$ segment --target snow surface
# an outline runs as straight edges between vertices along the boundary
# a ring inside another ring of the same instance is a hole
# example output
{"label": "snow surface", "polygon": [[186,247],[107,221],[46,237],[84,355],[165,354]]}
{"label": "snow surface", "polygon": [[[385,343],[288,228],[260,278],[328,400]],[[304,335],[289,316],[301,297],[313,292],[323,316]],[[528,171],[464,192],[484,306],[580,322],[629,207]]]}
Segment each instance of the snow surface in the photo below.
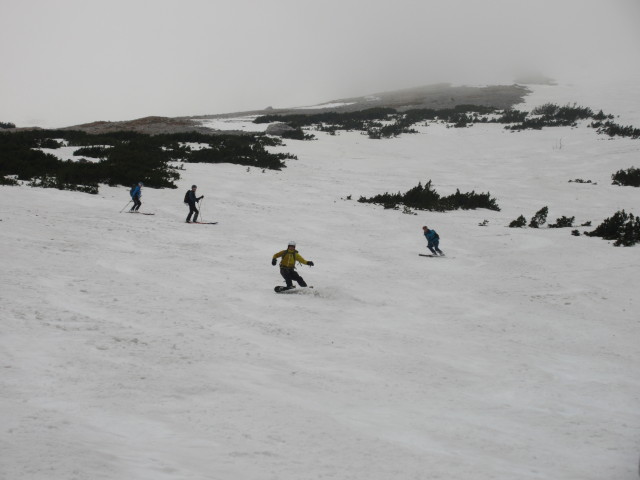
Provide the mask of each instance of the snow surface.
{"label": "snow surface", "polygon": [[259,124],[253,123],[253,120],[259,116],[255,115],[253,116],[245,116],[234,118],[195,119],[200,122],[201,126],[217,130],[227,131],[228,130],[234,131],[259,132],[264,132],[271,123],[263,123]]}
{"label": "snow surface", "polygon": [[[78,146],[70,146],[66,145],[67,142],[64,140],[56,139],[57,141],[66,143],[64,145],[56,149],[46,148],[39,148],[42,152],[53,155],[60,160],[65,161],[69,160],[75,162],[82,160],[92,163],[97,163],[102,159],[86,156],[74,156],[74,152],[82,148]],[[111,146],[102,145],[103,148],[108,148]]]}
{"label": "snow surface", "polygon": [[[551,222],[563,215],[598,224],[621,208],[638,212],[640,189],[610,185],[611,173],[638,164],[640,141],[604,138],[585,126],[510,133],[495,124],[455,130],[434,124],[396,139],[375,141],[355,132],[332,136],[314,132],[319,141],[290,141],[280,149],[298,155],[281,173],[231,165],[186,164],[178,190],[143,189],[142,208],[156,216],[119,213],[128,199],[128,188],[101,187],[99,195],[21,187],[0,187],[1,288],[0,385],[0,478],[13,480],[92,479],[164,480],[239,479],[505,479],[591,480],[636,478],[640,448],[639,247],[617,248],[598,238],[572,236],[569,229],[510,229],[505,226],[522,213],[528,218],[546,204]],[[405,190],[430,179],[441,195],[462,191],[492,192],[503,211],[420,212],[417,216],[356,202],[357,197]],[[270,257],[294,238],[302,255],[316,264],[298,271],[314,289],[281,296],[272,292],[282,281]],[[184,191],[195,182],[204,196],[203,218],[219,225],[185,225]],[[422,224],[437,229],[446,258],[427,259]],[[567,183],[574,178],[590,179],[598,185]],[[578,101],[566,91],[562,104]],[[596,109],[607,107],[594,102],[578,102]]]}

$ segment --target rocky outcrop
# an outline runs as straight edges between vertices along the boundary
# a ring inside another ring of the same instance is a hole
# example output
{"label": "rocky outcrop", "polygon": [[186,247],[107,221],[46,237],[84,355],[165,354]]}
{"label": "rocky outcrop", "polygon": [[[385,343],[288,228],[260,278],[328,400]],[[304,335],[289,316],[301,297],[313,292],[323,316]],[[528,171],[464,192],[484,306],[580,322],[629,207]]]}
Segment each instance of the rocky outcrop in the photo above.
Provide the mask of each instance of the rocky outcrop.
{"label": "rocky outcrop", "polygon": [[295,130],[294,128],[284,123],[279,122],[275,123],[269,125],[266,130],[266,134],[271,135],[278,136],[282,136],[286,132]]}
{"label": "rocky outcrop", "polygon": [[165,134],[189,132],[198,132],[208,134],[214,133],[216,131],[202,126],[197,122],[187,118],[175,118],[167,117],[151,116],[133,120],[116,122],[100,121],[63,128],[62,130],[78,130],[93,134],[99,134],[120,131],[133,131],[152,135],[159,134]]}

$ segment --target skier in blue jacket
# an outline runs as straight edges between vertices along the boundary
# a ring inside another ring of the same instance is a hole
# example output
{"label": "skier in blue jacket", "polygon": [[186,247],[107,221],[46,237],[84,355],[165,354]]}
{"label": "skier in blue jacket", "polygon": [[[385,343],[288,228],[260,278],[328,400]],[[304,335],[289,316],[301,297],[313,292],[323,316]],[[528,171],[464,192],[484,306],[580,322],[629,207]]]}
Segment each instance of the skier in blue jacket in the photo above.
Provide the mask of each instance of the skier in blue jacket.
{"label": "skier in blue jacket", "polygon": [[428,242],[427,248],[431,251],[434,256],[438,256],[438,252],[442,256],[446,255],[439,249],[439,236],[435,230],[430,229],[426,226],[422,227],[424,235]]}
{"label": "skier in blue jacket", "polygon": [[199,210],[197,209],[196,205],[204,196],[197,197],[196,194],[197,186],[193,184],[191,190],[187,191],[185,197],[185,201],[188,205],[190,210],[188,215],[186,219],[186,223],[191,223],[191,218],[194,213],[193,222],[197,223],[197,219],[199,214]]}
{"label": "skier in blue jacket", "polygon": [[136,185],[130,190],[130,194],[133,201],[133,205],[130,210],[130,212],[137,212],[141,204],[140,197],[141,199],[141,188],[143,184],[144,183],[140,182]]}

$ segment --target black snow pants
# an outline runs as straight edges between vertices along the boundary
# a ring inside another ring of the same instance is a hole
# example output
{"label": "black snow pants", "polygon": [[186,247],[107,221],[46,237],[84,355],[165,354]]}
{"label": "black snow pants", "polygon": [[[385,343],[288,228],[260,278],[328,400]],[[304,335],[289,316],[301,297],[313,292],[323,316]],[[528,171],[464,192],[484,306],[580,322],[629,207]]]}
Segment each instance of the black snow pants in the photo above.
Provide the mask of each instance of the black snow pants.
{"label": "black snow pants", "polygon": [[139,207],[140,209],[141,203],[140,196],[137,195],[132,198],[134,204],[133,205],[130,211],[138,211]]}
{"label": "black snow pants", "polygon": [[195,213],[193,217],[193,221],[196,222],[198,217],[199,212],[197,208],[195,203],[188,203],[190,210],[186,220],[186,222],[190,222],[191,220],[192,215]]}
{"label": "black snow pants", "polygon": [[301,287],[306,287],[307,285],[303,279],[297,272],[294,268],[281,267],[280,272],[283,278],[285,279],[287,287],[292,287],[294,279]]}

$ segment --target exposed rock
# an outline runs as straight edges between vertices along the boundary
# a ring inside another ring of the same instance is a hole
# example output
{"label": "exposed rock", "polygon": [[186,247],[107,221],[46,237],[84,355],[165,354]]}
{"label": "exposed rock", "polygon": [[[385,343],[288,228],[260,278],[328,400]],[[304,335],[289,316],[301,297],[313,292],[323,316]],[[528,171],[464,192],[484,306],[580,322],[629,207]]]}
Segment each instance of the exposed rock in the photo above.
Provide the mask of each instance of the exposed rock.
{"label": "exposed rock", "polygon": [[288,125],[284,123],[273,123],[267,127],[266,131],[267,135],[282,136],[283,133],[295,130],[295,129]]}
{"label": "exposed rock", "polygon": [[211,129],[202,126],[197,122],[187,118],[175,118],[167,117],[151,116],[129,121],[112,122],[106,121],[98,121],[90,123],[63,128],[62,130],[79,130],[94,134],[106,133],[118,131],[133,131],[152,135],[157,134],[164,134],[188,132],[192,131],[209,134],[216,132]]}

